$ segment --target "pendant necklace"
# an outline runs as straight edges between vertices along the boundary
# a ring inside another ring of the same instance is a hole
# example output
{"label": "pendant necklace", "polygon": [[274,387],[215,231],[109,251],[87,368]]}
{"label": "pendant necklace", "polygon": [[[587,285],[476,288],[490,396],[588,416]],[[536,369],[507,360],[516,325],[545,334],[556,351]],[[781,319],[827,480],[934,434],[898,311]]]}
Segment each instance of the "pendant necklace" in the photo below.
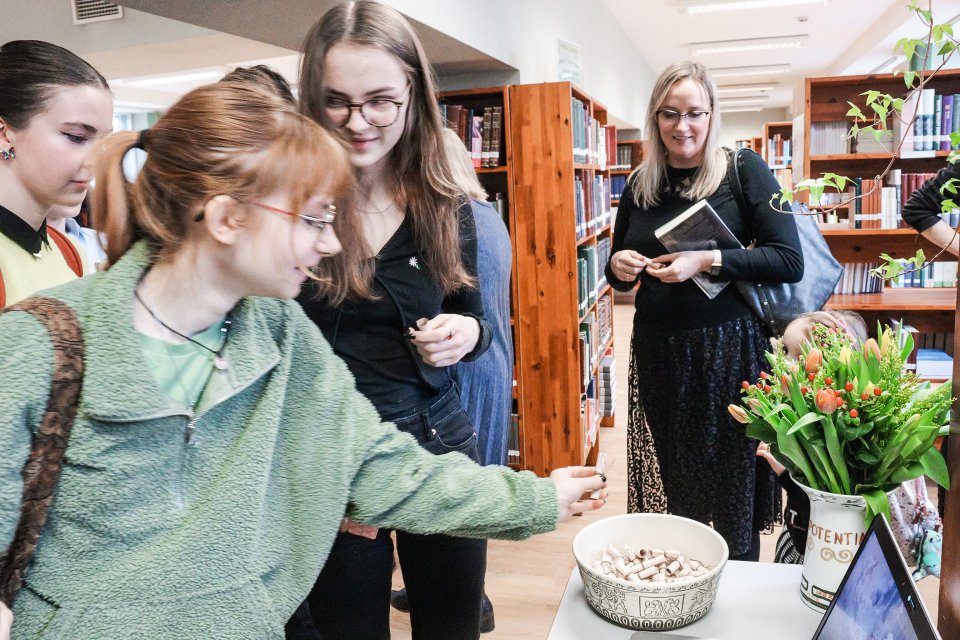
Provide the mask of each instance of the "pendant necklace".
{"label": "pendant necklace", "polygon": [[229,362],[224,354],[231,323],[229,317],[225,318],[223,325],[220,329],[221,339],[221,345],[219,350],[215,350],[188,336],[176,330],[161,320],[151,307],[146,304],[136,289],[134,289],[134,295],[137,300],[156,322],[161,326],[170,332],[196,345],[213,354],[213,364],[216,369],[222,371],[229,368]]}

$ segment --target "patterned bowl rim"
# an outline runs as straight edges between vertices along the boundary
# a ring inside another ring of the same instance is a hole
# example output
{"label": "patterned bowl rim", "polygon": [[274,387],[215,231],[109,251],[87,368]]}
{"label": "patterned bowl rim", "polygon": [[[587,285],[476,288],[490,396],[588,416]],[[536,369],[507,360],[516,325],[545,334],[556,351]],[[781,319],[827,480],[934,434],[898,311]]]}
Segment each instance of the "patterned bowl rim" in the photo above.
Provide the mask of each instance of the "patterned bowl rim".
{"label": "patterned bowl rim", "polygon": [[598,520],[586,526],[577,533],[572,542],[572,551],[580,569],[586,571],[597,578],[611,583],[618,586],[629,586],[633,590],[642,585],[648,587],[658,583],[637,583],[601,574],[595,570],[577,554],[577,543],[581,536],[591,529],[614,520],[626,519],[630,520],[647,519],[671,519],[677,521],[681,521],[686,525],[693,525],[706,531],[721,543],[723,551],[722,560],[705,574],[691,578],[687,581],[676,581],[662,584],[663,588],[669,585],[672,589],[678,587],[686,588],[704,582],[713,576],[720,574],[729,558],[729,549],[724,539],[713,528],[691,519],[670,514],[634,513],[636,514],[622,514]]}

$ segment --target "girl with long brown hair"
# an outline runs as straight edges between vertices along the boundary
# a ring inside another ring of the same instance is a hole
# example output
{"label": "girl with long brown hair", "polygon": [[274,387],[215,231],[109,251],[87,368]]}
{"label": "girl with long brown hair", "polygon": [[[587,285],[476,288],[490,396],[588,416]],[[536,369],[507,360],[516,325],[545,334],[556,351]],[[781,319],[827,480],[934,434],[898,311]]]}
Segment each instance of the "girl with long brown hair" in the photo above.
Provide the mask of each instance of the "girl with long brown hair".
{"label": "girl with long brown hair", "polygon": [[[408,22],[396,10],[372,0],[337,3],[313,26],[304,43],[300,91],[301,110],[341,138],[347,146],[359,187],[350,209],[360,222],[363,260],[349,265],[345,256],[320,267],[340,276],[301,297],[302,304],[349,366],[361,390],[385,418],[413,436],[431,453],[459,452],[478,461],[476,429],[462,407],[450,366],[479,357],[489,345],[492,330],[485,319],[476,274],[476,230],[468,199],[453,179],[443,150],[442,125],[432,73],[421,45]],[[398,529],[396,538],[415,638],[476,638],[480,632],[486,549],[484,542],[436,535],[422,536]],[[322,638],[388,638],[393,542],[386,522],[379,528],[360,528],[347,521],[308,603]]]}

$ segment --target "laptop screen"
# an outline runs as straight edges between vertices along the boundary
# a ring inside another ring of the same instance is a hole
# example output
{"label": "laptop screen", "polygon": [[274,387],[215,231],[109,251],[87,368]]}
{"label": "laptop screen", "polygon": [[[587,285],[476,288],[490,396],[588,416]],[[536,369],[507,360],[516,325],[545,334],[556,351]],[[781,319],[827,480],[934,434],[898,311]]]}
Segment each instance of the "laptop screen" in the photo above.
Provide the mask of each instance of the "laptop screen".
{"label": "laptop screen", "polygon": [[936,640],[938,637],[918,595],[889,528],[883,516],[878,516],[872,524],[818,630],[814,640]]}

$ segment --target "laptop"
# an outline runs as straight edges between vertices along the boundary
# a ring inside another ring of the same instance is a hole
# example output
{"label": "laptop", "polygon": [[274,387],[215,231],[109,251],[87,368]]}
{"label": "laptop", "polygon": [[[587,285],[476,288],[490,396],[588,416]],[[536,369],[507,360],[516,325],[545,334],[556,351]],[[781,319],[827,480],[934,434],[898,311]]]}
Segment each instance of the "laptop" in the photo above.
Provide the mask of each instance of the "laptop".
{"label": "laptop", "polygon": [[924,606],[885,517],[877,515],[873,520],[812,640],[871,640],[876,638],[896,640],[941,640]]}

